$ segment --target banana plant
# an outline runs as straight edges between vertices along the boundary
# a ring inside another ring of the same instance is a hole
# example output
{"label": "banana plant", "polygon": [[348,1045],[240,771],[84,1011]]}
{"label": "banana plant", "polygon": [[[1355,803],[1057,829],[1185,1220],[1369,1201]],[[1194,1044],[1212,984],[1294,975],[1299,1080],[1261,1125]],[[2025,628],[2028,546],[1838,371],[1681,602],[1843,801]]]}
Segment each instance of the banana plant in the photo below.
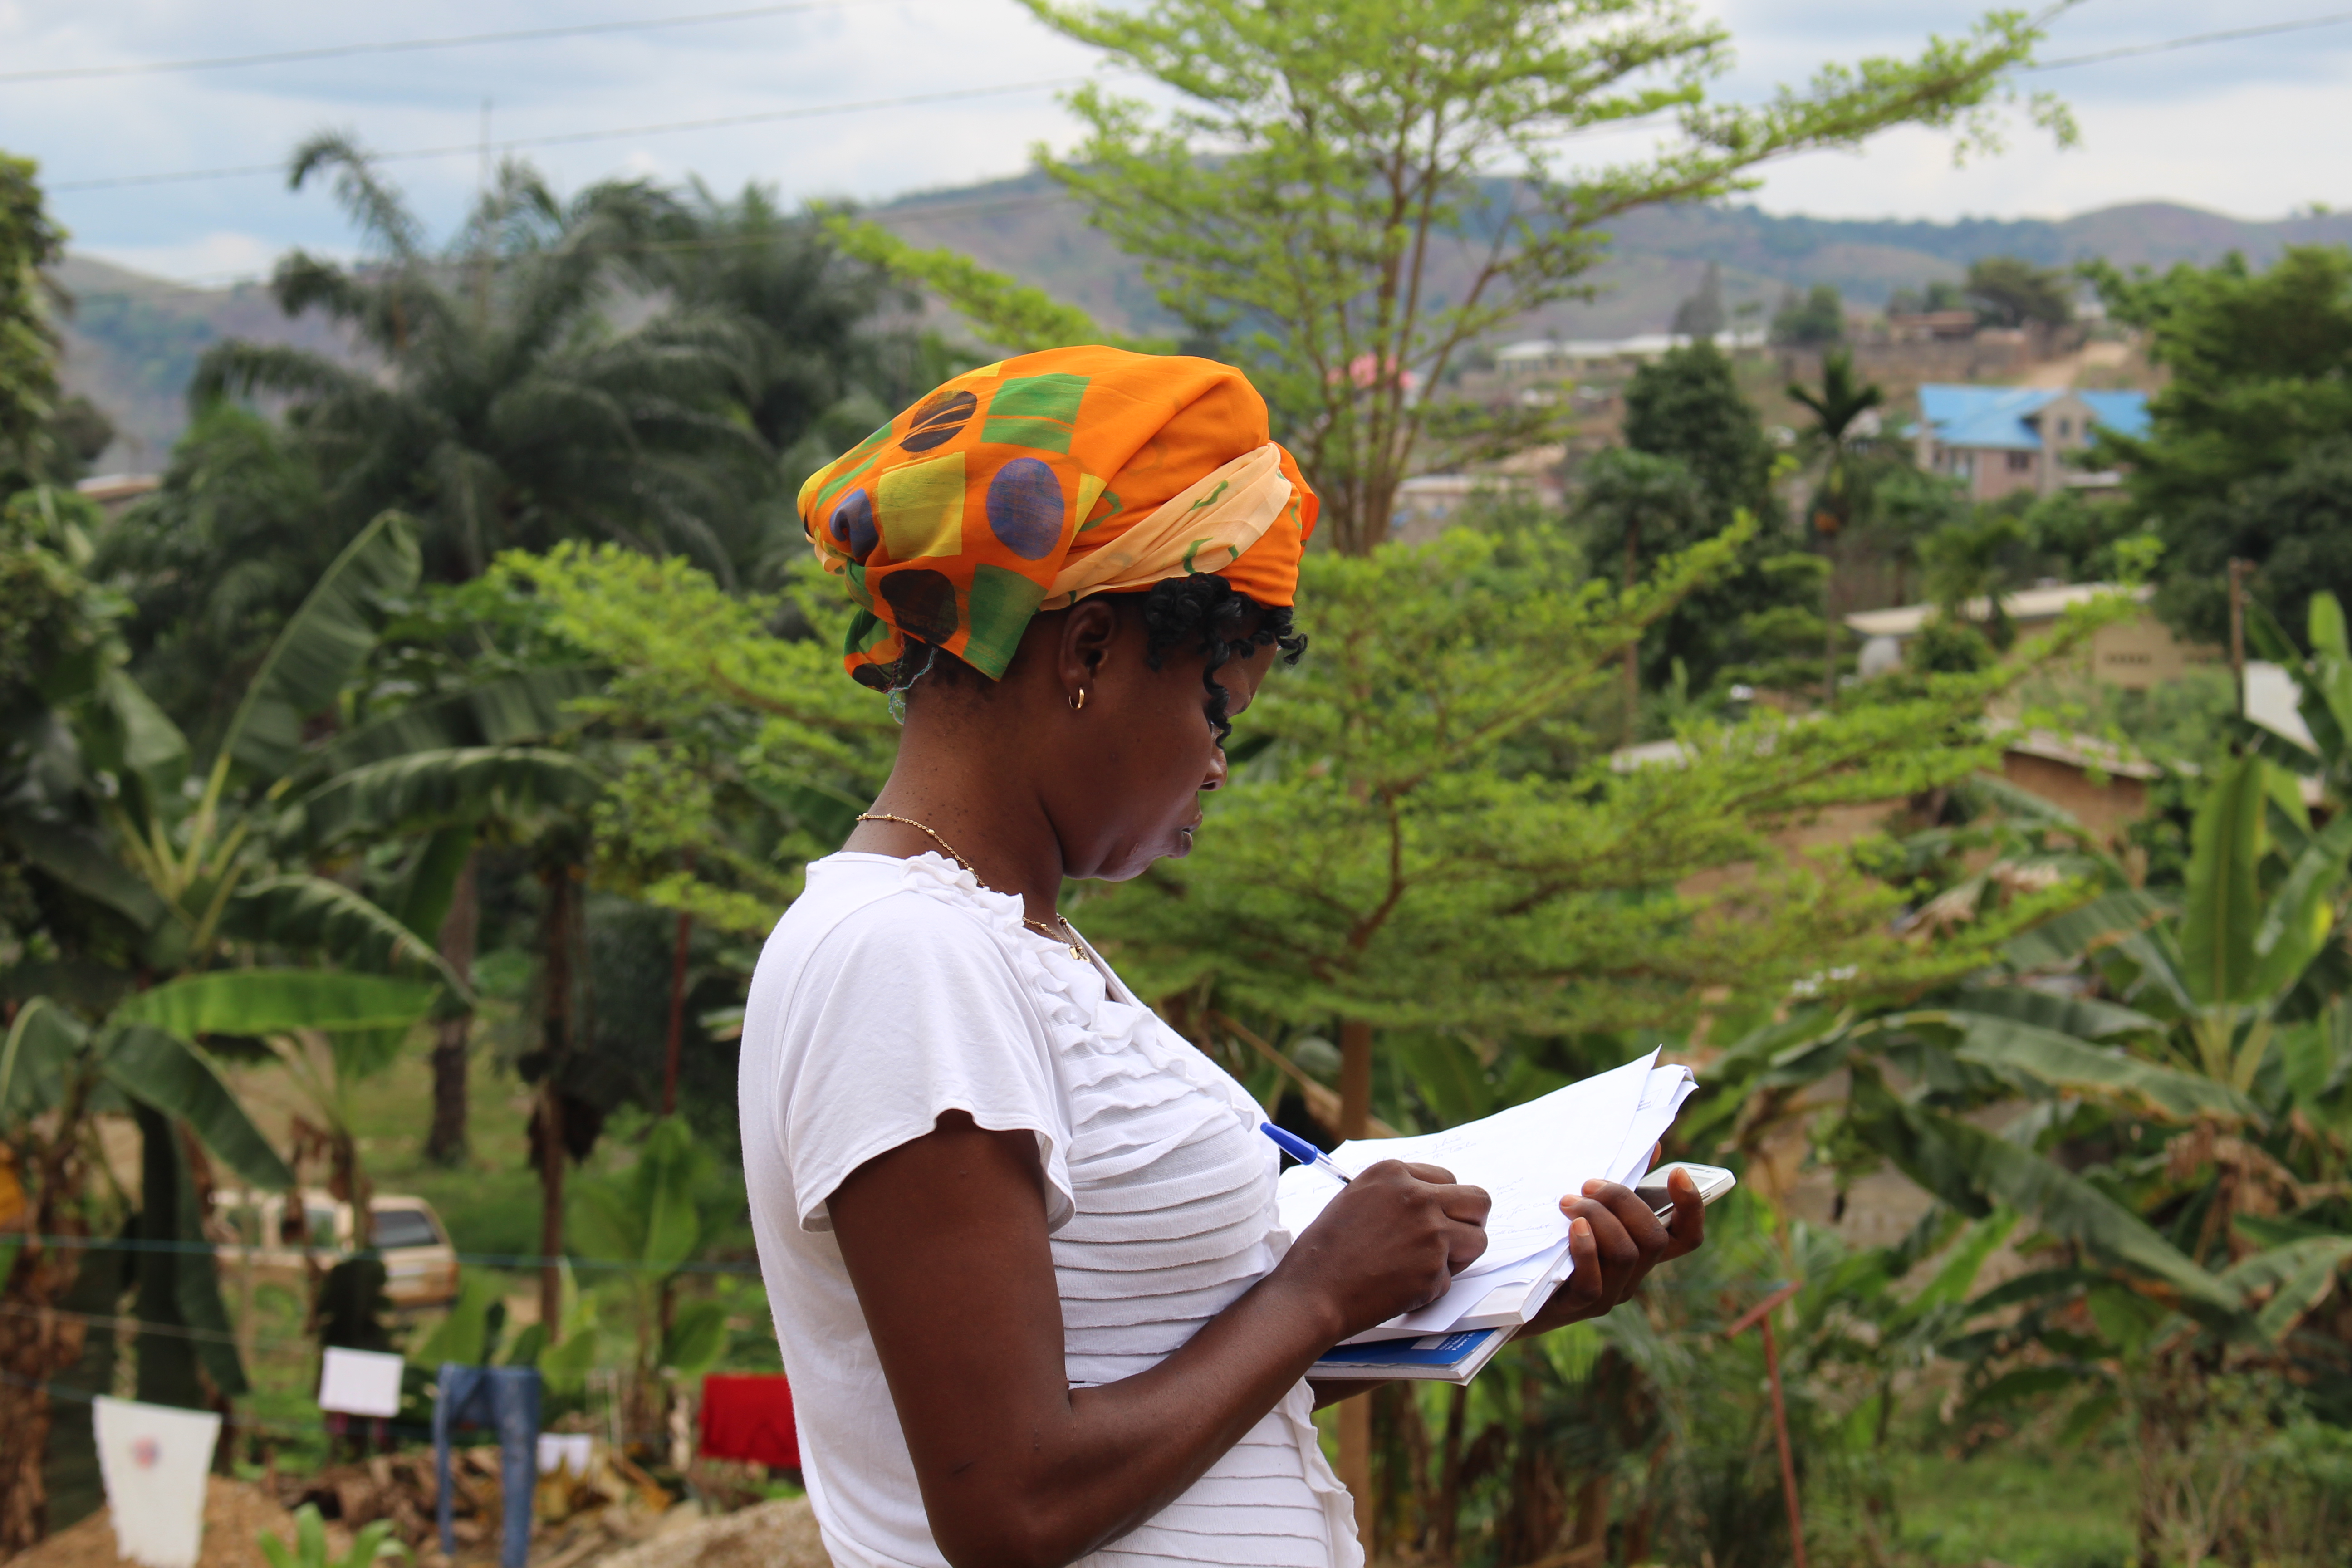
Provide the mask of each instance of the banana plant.
{"label": "banana plant", "polygon": [[2263,727],[2248,724],[2249,737],[2269,759],[2302,775],[2317,777],[2325,798],[2338,807],[2352,798],[2352,641],[2340,602],[2333,593],[2322,591],[2312,595],[2307,611],[2308,654],[2298,648],[2269,612],[2258,604],[2250,605],[2246,628],[2258,653],[2280,665],[2297,687],[2298,710],[2312,741],[2311,746]]}
{"label": "banana plant", "polygon": [[[577,1374],[599,1359],[602,1349],[620,1352],[629,1371],[623,1426],[634,1433],[658,1428],[656,1395],[665,1369],[689,1377],[708,1370],[726,1349],[725,1309],[710,1300],[677,1300],[677,1288],[683,1272],[731,1222],[740,1195],[681,1117],[669,1116],[654,1123],[635,1163],[625,1173],[584,1180],[574,1188],[569,1237],[584,1268],[603,1262],[616,1266],[614,1276],[594,1292],[595,1313],[580,1319],[562,1343],[543,1352],[540,1365],[559,1380]],[[618,1346],[603,1344],[606,1337],[626,1341]]]}
{"label": "banana plant", "polygon": [[[2352,813],[2315,830],[2293,773],[2251,752],[2216,775],[2195,817],[2189,881],[2179,908],[2121,884],[2011,940],[2000,971],[1918,1005],[1864,1013],[1801,1010],[1737,1046],[1718,1071],[1747,1075],[1763,1103],[1843,1071],[1851,1076],[1842,1133],[1891,1162],[1952,1209],[1977,1215],[2003,1202],[2126,1287],[2230,1333],[2277,1344],[2326,1294],[2352,1248],[2335,1237],[2263,1228],[2260,1213],[2305,1189],[2289,1168],[2322,1098],[2342,1099],[2352,1072],[2340,964]],[[2085,1170],[2052,1155],[2069,1138],[2119,1151]],[[2000,1132],[1985,1131],[1968,1114],[2009,1101],[2018,1108]],[[2043,1283],[2073,1289],[2085,1279],[2078,1269]]]}
{"label": "banana plant", "polygon": [[[112,1391],[113,1319],[128,1310],[145,1329],[135,1339],[135,1393],[141,1400],[194,1407],[249,1390],[217,1277],[205,1219],[208,1173],[199,1170],[188,1139],[216,1164],[256,1189],[285,1190],[295,1174],[250,1119],[198,1039],[211,1035],[257,1036],[296,1027],[367,1029],[414,1024],[441,994],[440,983],[313,970],[238,969],[188,975],[126,996],[94,1023],[47,995],[20,1004],[0,1046],[0,1141],[13,1152],[25,1189],[19,1234],[0,1241],[8,1315],[0,1324],[0,1410],[13,1436],[0,1480],[11,1501],[58,1495],[42,1472],[68,1470],[92,1447],[86,1405],[53,1405],[48,1391],[58,1384],[89,1394]],[[139,1209],[124,1222],[116,1247],[89,1247],[91,1175],[107,1169],[95,1118],[109,1113],[130,1116],[142,1134]],[[62,1314],[63,1331],[31,1332],[51,1311]]]}

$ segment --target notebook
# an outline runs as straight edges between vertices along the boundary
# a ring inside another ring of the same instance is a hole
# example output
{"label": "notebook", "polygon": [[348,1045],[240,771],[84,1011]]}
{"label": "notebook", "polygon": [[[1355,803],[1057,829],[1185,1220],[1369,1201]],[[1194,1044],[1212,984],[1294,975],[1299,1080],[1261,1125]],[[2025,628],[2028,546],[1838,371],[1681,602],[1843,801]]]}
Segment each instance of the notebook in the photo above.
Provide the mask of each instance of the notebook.
{"label": "notebook", "polygon": [[[1696,1085],[1686,1067],[1658,1065],[1654,1050],[1622,1066],[1476,1121],[1415,1138],[1352,1141],[1331,1152],[1332,1162],[1349,1175],[1389,1158],[1440,1165],[1493,1194],[1487,1248],[1437,1300],[1353,1336],[1317,1363],[1310,1376],[1435,1378],[1465,1384],[1515,1331],[1533,1317],[1574,1269],[1559,1199],[1595,1177],[1632,1185],[1649,1171],[1651,1152]],[[1315,1165],[1296,1165],[1282,1173],[1277,1192],[1282,1224],[1297,1236],[1341,1189],[1340,1182]]]}

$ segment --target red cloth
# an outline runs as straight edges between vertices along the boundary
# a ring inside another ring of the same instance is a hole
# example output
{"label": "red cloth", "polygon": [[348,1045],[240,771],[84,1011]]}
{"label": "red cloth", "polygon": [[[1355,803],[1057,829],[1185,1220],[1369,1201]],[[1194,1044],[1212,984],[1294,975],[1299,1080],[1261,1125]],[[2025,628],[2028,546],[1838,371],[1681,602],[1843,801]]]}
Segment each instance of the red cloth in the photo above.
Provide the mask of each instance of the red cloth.
{"label": "red cloth", "polygon": [[761,1463],[774,1468],[798,1469],[801,1466],[793,1404],[786,1378],[780,1374],[710,1374],[704,1379],[700,1417],[700,1454],[707,1458]]}

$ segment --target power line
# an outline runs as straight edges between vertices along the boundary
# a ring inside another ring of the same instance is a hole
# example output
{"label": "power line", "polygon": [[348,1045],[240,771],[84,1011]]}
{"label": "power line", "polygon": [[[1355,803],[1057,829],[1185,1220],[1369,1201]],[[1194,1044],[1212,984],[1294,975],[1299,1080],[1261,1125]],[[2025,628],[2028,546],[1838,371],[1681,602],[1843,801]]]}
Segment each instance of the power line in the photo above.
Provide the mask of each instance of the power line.
{"label": "power line", "polygon": [[[1074,84],[1085,79],[1067,76],[1028,82],[947,90],[881,100],[814,106],[699,120],[499,140],[495,151],[559,145],[715,129],[1034,91]],[[281,174],[287,163],[270,163],[49,183],[47,189],[58,193]],[[483,143],[475,142],[371,154],[373,161],[387,162],[479,154]]]}
{"label": "power line", "polygon": [[359,43],[240,56],[82,67],[66,67],[0,73],[0,84],[181,72],[307,61],[355,56],[401,53],[576,37],[698,26],[843,7],[866,0],[797,0],[793,3],[676,16],[584,24],[452,37]]}
{"label": "power line", "polygon": [[2032,70],[2050,70],[2171,51],[2197,46],[2264,37],[2352,22],[2352,11],[2285,22],[2192,36],[2145,45],[2123,47],[2083,55],[2037,62],[2022,68]]}

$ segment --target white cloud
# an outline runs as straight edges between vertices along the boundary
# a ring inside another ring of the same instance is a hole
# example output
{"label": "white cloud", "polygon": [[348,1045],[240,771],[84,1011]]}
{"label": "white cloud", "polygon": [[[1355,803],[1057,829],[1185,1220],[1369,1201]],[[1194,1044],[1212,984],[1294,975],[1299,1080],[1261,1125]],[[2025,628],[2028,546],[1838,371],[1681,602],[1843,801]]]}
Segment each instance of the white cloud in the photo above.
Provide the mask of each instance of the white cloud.
{"label": "white cloud", "polygon": [[117,246],[103,244],[77,244],[74,249],[101,260],[149,275],[214,287],[266,277],[275,260],[287,247],[275,239],[255,233],[217,231],[179,242],[156,245]]}
{"label": "white cloud", "polygon": [[[489,100],[494,141],[857,103],[1084,74],[1095,58],[1040,26],[1012,0],[847,0],[818,10],[716,26],[197,72],[10,85],[0,90],[0,147],[39,158],[50,182],[279,163],[300,138],[323,126],[348,127],[379,151],[458,147],[455,154],[386,164],[438,232],[457,221],[475,184],[481,108]],[[2250,216],[2273,216],[2314,200],[2345,203],[2343,104],[2352,90],[2352,26],[2050,72],[2032,79],[2069,98],[2085,132],[2083,149],[2061,155],[2022,127],[2009,155],[1956,173],[1941,139],[1910,132],[1882,138],[1863,157],[1808,156],[1770,171],[1759,198],[1775,210],[1871,216],[2053,216],[2139,199],[2169,199]],[[723,191],[757,178],[790,198],[838,195],[871,199],[1018,172],[1036,141],[1067,145],[1075,124],[1045,90],[524,150],[562,188],[612,174],[703,177]],[[369,39],[448,36],[688,11],[646,0],[600,0],[590,13],[546,0],[417,0],[395,11],[352,11],[279,0],[126,0],[99,7],[0,0],[0,70],[241,54]],[[323,190],[289,194],[278,174],[58,193],[54,203],[84,249],[197,276],[289,245],[347,246],[351,231]],[[1981,0],[1706,0],[1733,30],[1740,58],[1722,90],[1747,100],[1806,78],[1825,59],[1914,51],[1928,31],[1963,32]],[[2045,56],[2063,56],[2263,22],[2240,0],[2090,0],[2060,16]]]}

